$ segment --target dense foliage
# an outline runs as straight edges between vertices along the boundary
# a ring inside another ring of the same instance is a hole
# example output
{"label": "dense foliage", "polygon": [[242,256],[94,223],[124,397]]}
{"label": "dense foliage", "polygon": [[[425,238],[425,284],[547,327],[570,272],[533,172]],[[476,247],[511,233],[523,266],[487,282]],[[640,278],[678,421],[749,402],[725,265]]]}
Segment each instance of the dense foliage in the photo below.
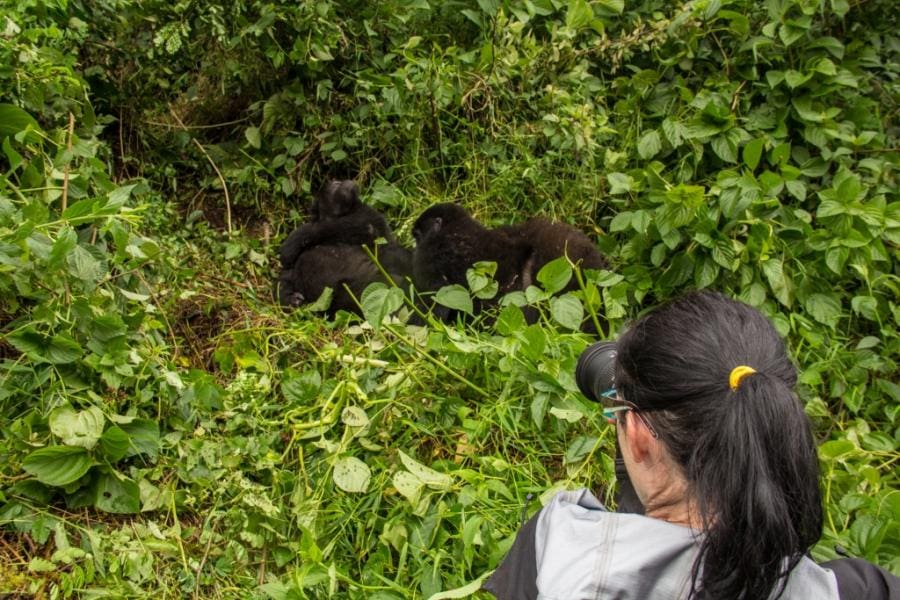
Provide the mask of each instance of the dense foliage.
{"label": "dense foliage", "polygon": [[[827,518],[816,558],[834,557],[836,544],[900,573],[900,388],[897,384],[900,212],[897,184],[900,41],[890,0],[662,0],[268,1],[1,0],[0,30],[0,592],[34,592],[38,597],[103,596],[450,598],[469,596],[507,550],[521,519],[559,488],[590,486],[609,497],[612,431],[573,385],[574,361],[590,339],[570,329],[585,311],[603,313],[614,333],[641,310],[691,288],[715,287],[762,309],[785,335],[801,372],[800,394],[818,430]],[[330,324],[308,310],[284,315],[271,301],[277,242],[302,218],[313,188],[331,176],[358,178],[367,202],[386,212],[405,242],[414,216],[434,201],[460,200],[483,221],[500,225],[538,213],[576,224],[595,236],[616,269],[593,274],[585,291],[550,299],[571,274],[567,264],[554,264],[526,296],[541,307],[541,323],[529,327],[513,304],[480,326],[409,326],[387,314],[405,303],[401,291],[375,286],[361,299],[368,322],[346,316]]]}

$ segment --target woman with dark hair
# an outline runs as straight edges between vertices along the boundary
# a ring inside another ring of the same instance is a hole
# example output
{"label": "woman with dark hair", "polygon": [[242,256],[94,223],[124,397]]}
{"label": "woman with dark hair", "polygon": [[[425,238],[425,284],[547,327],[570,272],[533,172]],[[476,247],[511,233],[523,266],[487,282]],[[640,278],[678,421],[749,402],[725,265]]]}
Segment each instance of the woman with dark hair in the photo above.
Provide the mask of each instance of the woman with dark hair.
{"label": "woman with dark hair", "polygon": [[862,560],[839,560],[819,566],[805,555],[820,536],[823,519],[816,448],[809,421],[794,391],[796,371],[774,326],[756,309],[713,292],[697,292],[671,302],[638,320],[615,343],[601,342],[588,348],[579,361],[576,377],[584,394],[607,405],[606,414],[615,419],[623,480],[618,513],[608,513],[588,490],[560,493],[522,528],[510,552],[484,587],[502,600],[603,598],[654,600],[688,599],[721,600],[896,598],[900,595],[900,579]]}

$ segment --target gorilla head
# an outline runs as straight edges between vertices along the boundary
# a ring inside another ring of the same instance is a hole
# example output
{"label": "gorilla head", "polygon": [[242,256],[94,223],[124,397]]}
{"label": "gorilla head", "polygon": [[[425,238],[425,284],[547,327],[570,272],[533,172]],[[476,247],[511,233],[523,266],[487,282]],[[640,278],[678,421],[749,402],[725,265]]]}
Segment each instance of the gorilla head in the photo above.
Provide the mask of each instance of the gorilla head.
{"label": "gorilla head", "polygon": [[349,214],[361,206],[358,187],[353,180],[334,180],[327,183],[317,195],[312,207],[313,221],[325,221],[339,218]]}

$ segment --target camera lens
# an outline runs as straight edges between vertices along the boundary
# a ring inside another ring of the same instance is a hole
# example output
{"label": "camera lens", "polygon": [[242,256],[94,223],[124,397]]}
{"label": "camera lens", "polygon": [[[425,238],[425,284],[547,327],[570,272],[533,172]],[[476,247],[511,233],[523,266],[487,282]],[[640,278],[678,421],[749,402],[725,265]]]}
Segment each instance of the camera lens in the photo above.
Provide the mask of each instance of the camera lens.
{"label": "camera lens", "polygon": [[615,361],[617,351],[615,342],[602,341],[593,344],[583,351],[578,360],[575,373],[576,382],[581,392],[589,399],[593,401],[599,401],[603,393],[614,387]]}

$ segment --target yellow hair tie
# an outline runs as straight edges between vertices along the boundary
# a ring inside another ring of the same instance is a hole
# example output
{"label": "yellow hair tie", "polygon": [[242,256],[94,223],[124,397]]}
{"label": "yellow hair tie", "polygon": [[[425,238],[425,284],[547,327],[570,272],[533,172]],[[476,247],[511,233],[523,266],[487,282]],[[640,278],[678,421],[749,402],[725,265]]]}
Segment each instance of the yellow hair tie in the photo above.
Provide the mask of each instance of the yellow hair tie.
{"label": "yellow hair tie", "polygon": [[741,381],[745,376],[758,372],[750,366],[741,365],[736,367],[731,371],[729,379],[730,386],[732,391],[737,391]]}

